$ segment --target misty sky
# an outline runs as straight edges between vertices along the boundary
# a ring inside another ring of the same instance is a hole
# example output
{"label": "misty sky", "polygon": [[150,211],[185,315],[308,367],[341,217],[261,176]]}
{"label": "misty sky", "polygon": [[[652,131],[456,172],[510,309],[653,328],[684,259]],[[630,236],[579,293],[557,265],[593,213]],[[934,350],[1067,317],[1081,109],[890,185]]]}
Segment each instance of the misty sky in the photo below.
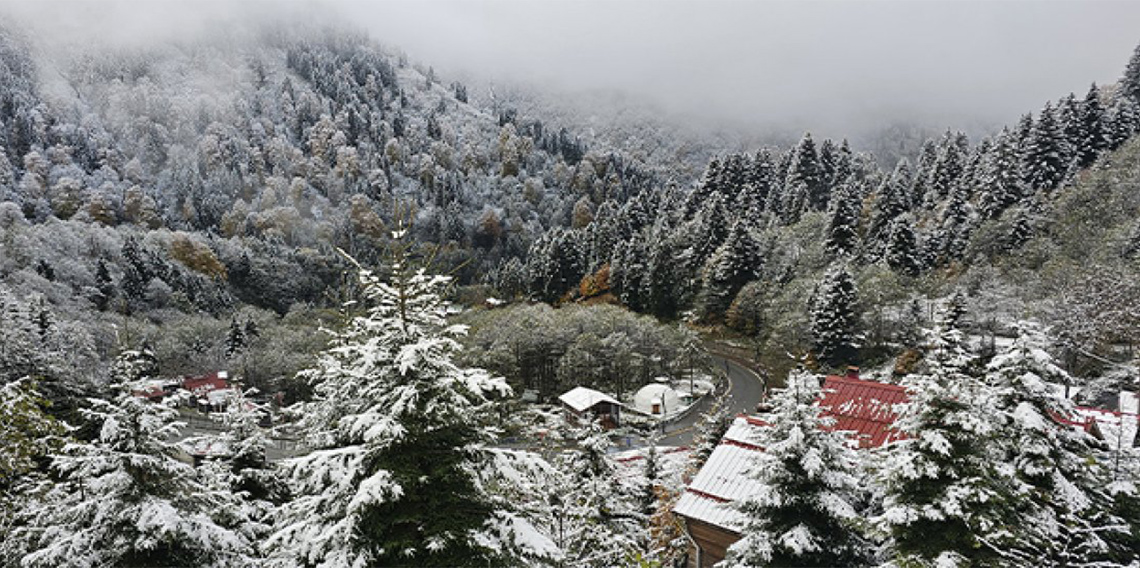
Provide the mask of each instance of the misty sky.
{"label": "misty sky", "polygon": [[850,1],[838,2],[622,1],[537,2],[468,0],[459,1],[348,3],[342,9],[384,41],[403,47],[415,59],[431,62],[440,70],[467,70],[483,76],[524,79],[563,90],[610,89],[647,94],[671,110],[758,122],[791,122],[802,128],[831,130],[906,119],[965,127],[991,122],[1006,122],[1072,90],[1083,94],[1091,81],[1114,82],[1140,38],[1140,2],[1014,2]]}
{"label": "misty sky", "polygon": [[286,3],[202,1],[192,2],[121,0],[0,0],[8,12],[64,30],[72,42],[154,40],[197,33],[229,20],[251,20],[267,14],[332,17],[365,28],[379,41],[405,50],[414,60],[433,66],[445,75],[524,82],[566,93],[597,90],[626,92],[646,96],[674,113],[751,123],[778,123],[835,135],[890,122],[916,120],[937,127],[975,128],[981,125],[1012,122],[1016,116],[1072,91],[1083,94],[1091,81],[1104,83],[1116,80],[1140,37],[1140,2],[1080,1],[1019,2],[919,1],[653,1],[387,0],[300,0]]}

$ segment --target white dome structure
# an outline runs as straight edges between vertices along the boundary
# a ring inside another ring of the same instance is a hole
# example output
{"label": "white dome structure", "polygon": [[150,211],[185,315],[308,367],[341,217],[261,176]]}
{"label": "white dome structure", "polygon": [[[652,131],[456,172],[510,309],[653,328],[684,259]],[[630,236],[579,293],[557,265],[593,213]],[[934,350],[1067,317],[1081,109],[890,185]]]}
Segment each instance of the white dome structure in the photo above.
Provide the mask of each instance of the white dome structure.
{"label": "white dome structure", "polygon": [[654,383],[645,386],[638,390],[634,397],[634,407],[638,410],[647,414],[660,416],[674,413],[681,409],[681,403],[677,392],[667,385]]}

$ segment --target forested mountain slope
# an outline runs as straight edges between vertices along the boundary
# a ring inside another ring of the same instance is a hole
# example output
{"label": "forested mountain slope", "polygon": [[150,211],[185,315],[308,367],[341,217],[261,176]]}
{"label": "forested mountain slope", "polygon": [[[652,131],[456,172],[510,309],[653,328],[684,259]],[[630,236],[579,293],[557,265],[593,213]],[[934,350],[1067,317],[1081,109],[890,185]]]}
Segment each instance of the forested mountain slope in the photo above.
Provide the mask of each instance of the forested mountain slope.
{"label": "forested mountain slope", "polygon": [[1136,147],[1130,142],[1138,128],[1137,110],[1140,58],[1137,54],[1119,84],[1104,89],[1093,84],[1084,96],[1071,94],[973,144],[964,133],[951,131],[925,142],[916,159],[901,158],[892,169],[881,169],[873,156],[854,152],[846,141],[815,140],[807,133],[792,149],[762,148],[754,153],[726,153],[710,161],[702,179],[691,189],[670,185],[626,199],[601,202],[585,229],[554,228],[531,249],[525,266],[505,263],[495,275],[494,284],[505,293],[528,293],[550,301],[611,292],[626,306],[670,319],[687,314],[693,319],[728,326],[756,338],[757,351],[778,371],[794,363],[786,354],[813,353],[826,366],[879,362],[917,344],[916,330],[930,321],[932,300],[963,292],[973,332],[991,339],[1016,317],[1034,317],[1051,324],[1072,371],[1094,375],[1106,369],[1104,357],[1116,360],[1132,356],[1125,331],[1135,326],[1137,264]]}
{"label": "forested mountain slope", "polygon": [[[84,53],[52,51],[9,28],[0,32],[0,281],[13,296],[6,302],[6,329],[31,329],[37,313],[56,314],[51,333],[69,333],[86,360],[58,372],[98,378],[118,341],[146,338],[155,344],[164,373],[194,373],[235,364],[234,354],[259,359],[242,365],[263,378],[291,376],[299,358],[317,345],[289,323],[311,318],[313,309],[340,305],[345,262],[334,250],[339,247],[366,263],[377,265],[394,218],[411,218],[415,239],[436,249],[434,262],[469,284],[505,259],[521,258],[535,238],[553,227],[585,225],[592,202],[628,198],[657,184],[651,169],[616,154],[587,148],[575,134],[510,111],[469,105],[465,85],[440,81],[430,68],[419,68],[349,29],[294,25],[237,28],[174,43],[112,48],[94,46]],[[259,333],[235,348],[231,339],[250,321]]]}
{"label": "forested mountain slope", "polygon": [[[1036,316],[1065,330],[1065,350],[1074,369],[1099,374],[1099,357],[1117,359],[1133,314],[1108,311],[1105,294],[1129,294],[1136,270],[1133,251],[1140,235],[1131,203],[1135,149],[1127,144],[1137,128],[1137,62],[1111,87],[1070,95],[973,144],[963,133],[948,131],[890,169],[845,141],[813,140],[809,133],[792,147],[719,154],[691,181],[692,163],[710,152],[709,147],[673,139],[676,132],[634,112],[605,131],[582,134],[546,123],[535,115],[556,107],[525,96],[488,98],[382,49],[365,34],[318,26],[240,28],[188,41],[82,52],[47,51],[13,30],[0,31],[0,278],[6,288],[5,332],[78,345],[49,375],[79,374],[96,382],[117,343],[142,338],[152,342],[165,373],[192,373],[239,365],[263,385],[288,378],[323,341],[306,332],[314,317],[327,323],[343,316],[330,309],[354,293],[335,248],[377,265],[393,219],[410,218],[417,242],[432,245],[437,266],[454,271],[462,285],[490,285],[478,292],[553,302],[612,293],[624,306],[667,319],[688,316],[754,336],[758,351],[776,371],[792,361],[785,355],[812,352],[829,364],[876,363],[913,346],[915,331],[929,319],[931,300],[967,291],[966,309],[978,335],[1001,333],[1002,322],[1013,316]],[[589,127],[575,112],[550,110],[550,124]]]}

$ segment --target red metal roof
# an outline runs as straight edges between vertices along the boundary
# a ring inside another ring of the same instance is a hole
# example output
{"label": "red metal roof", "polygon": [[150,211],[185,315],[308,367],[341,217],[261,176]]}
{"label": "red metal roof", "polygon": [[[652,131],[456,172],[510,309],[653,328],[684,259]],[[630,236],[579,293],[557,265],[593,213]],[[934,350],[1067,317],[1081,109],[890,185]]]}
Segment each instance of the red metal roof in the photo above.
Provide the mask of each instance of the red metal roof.
{"label": "red metal roof", "polygon": [[826,378],[823,388],[824,394],[820,402],[824,416],[833,417],[836,421],[835,430],[854,432],[861,448],[877,447],[900,437],[899,433],[892,428],[896,415],[894,408],[896,404],[905,403],[908,399],[905,389],[900,386],[859,379],[832,375]]}
{"label": "red metal roof", "polygon": [[225,389],[229,388],[228,381],[224,372],[218,372],[199,377],[185,378],[182,384],[183,388],[188,391],[197,395],[205,394],[212,391]]}

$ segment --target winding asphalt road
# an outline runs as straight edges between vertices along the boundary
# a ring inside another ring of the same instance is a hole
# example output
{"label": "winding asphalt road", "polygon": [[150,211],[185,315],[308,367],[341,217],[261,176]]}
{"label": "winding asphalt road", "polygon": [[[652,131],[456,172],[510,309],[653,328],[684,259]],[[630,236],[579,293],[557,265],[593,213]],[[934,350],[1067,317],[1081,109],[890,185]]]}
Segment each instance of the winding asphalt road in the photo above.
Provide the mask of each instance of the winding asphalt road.
{"label": "winding asphalt road", "polygon": [[[749,369],[729,359],[710,353],[710,356],[716,365],[727,370],[729,381],[728,406],[732,415],[743,413],[755,413],[756,406],[762,399],[764,391],[764,383],[758,375]],[[713,404],[715,397],[709,396],[699,401],[697,410],[675,423],[666,427],[665,435],[657,442],[662,445],[677,446],[689,445],[693,442],[694,427]]]}

